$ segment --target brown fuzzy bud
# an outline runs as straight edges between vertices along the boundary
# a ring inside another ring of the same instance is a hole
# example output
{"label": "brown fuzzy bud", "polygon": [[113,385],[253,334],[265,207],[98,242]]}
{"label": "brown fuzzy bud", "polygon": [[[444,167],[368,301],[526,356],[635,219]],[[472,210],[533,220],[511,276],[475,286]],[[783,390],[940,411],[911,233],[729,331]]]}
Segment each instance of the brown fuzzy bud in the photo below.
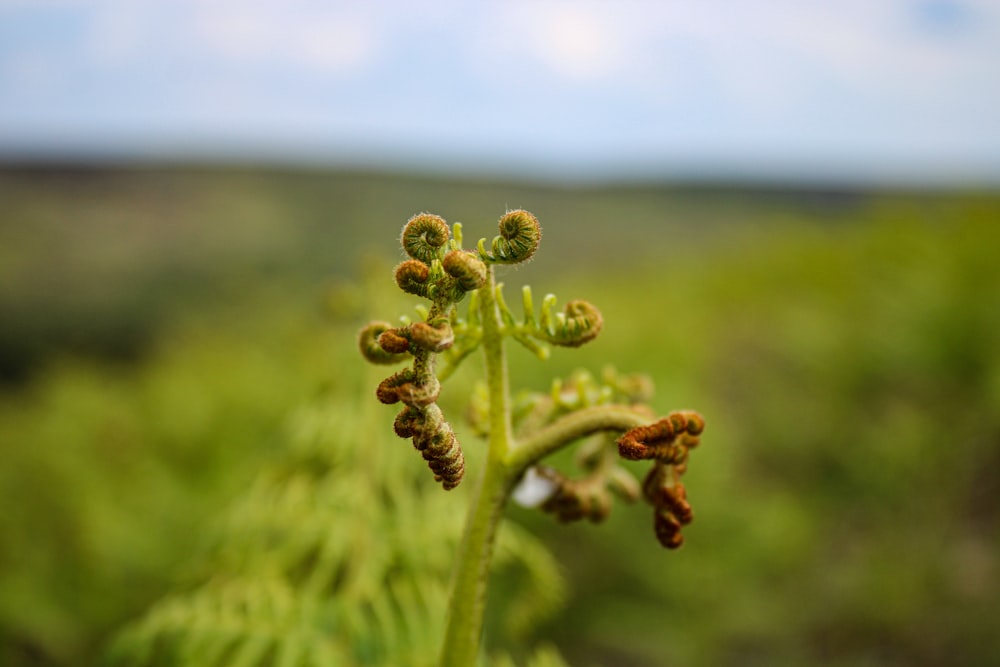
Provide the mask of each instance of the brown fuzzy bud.
{"label": "brown fuzzy bud", "polygon": [[378,386],[376,390],[376,395],[379,401],[384,404],[394,404],[400,401],[399,390],[400,386],[413,382],[415,376],[411,368],[405,368],[383,380]]}
{"label": "brown fuzzy bud", "polygon": [[406,406],[396,417],[393,425],[394,431],[399,438],[412,438],[423,430],[425,422],[424,414],[416,409]]}
{"label": "brown fuzzy bud", "polygon": [[681,546],[684,540],[681,530],[681,525],[677,518],[672,514],[666,511],[657,511],[654,517],[654,532],[658,540],[664,548],[675,549]]}
{"label": "brown fuzzy bud", "polygon": [[701,415],[692,411],[678,411],[668,415],[676,433],[680,433],[685,431],[689,434],[695,436],[701,434],[704,429],[704,421]]}
{"label": "brown fuzzy bud", "polygon": [[461,288],[466,291],[471,291],[482,287],[487,282],[487,269],[485,264],[473,254],[463,250],[453,250],[446,255],[442,263],[442,267],[447,274],[455,278]]}
{"label": "brown fuzzy bud", "polygon": [[432,352],[439,352],[451,347],[454,342],[454,334],[450,325],[446,320],[442,320],[436,327],[424,322],[417,322],[410,325],[409,330],[411,340],[413,344]]}
{"label": "brown fuzzy bud", "polygon": [[659,509],[666,510],[675,516],[682,525],[690,523],[693,518],[693,511],[686,498],[686,489],[678,479],[677,470],[671,471],[669,466],[658,462],[650,471],[643,484],[643,494],[648,502]]}
{"label": "brown fuzzy bud", "polygon": [[654,507],[655,518],[654,529],[658,539],[664,547],[673,549],[682,545],[681,527],[691,522],[693,518],[693,511],[686,497],[686,490],[679,478],[686,470],[689,449],[697,444],[705,425],[702,417],[695,412],[683,411],[673,413],[651,425],[634,428],[626,432],[618,441],[619,454],[628,460],[654,459],[654,463],[642,485],[643,496]]}
{"label": "brown fuzzy bud", "polygon": [[699,414],[691,412],[675,412],[651,425],[634,428],[622,435],[618,442],[619,452],[622,457],[631,460],[654,459],[677,464],[683,463],[687,456],[687,450],[698,443],[696,435],[704,429],[704,422]]}
{"label": "brown fuzzy bud", "polygon": [[544,466],[537,466],[537,473],[555,484],[555,492],[539,506],[542,511],[552,514],[561,522],[576,521],[585,518],[596,524],[606,519],[610,513],[611,499],[602,479],[588,478],[577,480],[570,479],[557,470]]}
{"label": "brown fuzzy bud", "polygon": [[440,482],[445,490],[450,490],[460,483],[464,474],[464,454],[450,425],[446,422],[440,409],[436,404],[432,403],[423,406],[407,405],[396,417],[394,423],[394,431],[400,438],[411,438],[415,449],[421,452],[429,467],[434,474],[436,481]]}
{"label": "brown fuzzy bud", "polygon": [[440,482],[445,490],[450,490],[459,484],[464,474],[464,456],[456,437],[450,426],[445,422],[440,430],[431,437],[423,449],[422,454],[434,474],[436,481]]}
{"label": "brown fuzzy bud", "polygon": [[678,520],[683,525],[689,524],[693,519],[693,509],[686,499],[686,488],[679,482],[673,487],[664,487],[662,490],[662,505],[670,511]]}
{"label": "brown fuzzy bud", "polygon": [[409,259],[399,264],[396,268],[394,274],[397,285],[405,292],[426,298],[429,298],[429,293],[430,287],[427,283],[429,276],[430,270],[427,264],[415,259]]}
{"label": "brown fuzzy bud", "polygon": [[417,383],[415,374],[411,368],[406,368],[383,380],[377,388],[376,395],[379,401],[385,404],[394,404],[401,401],[408,406],[424,407],[436,401],[440,391],[440,383],[435,376],[430,376],[424,383]]}
{"label": "brown fuzzy bud", "polygon": [[436,377],[431,376],[422,385],[415,382],[411,382],[400,384],[396,389],[396,393],[400,401],[408,405],[422,407],[436,402],[440,393],[440,382]]}
{"label": "brown fuzzy bud", "polygon": [[400,329],[390,329],[382,333],[378,338],[378,345],[385,351],[389,353],[394,353],[398,354],[408,352],[410,348],[410,341],[405,337],[400,334]]}
{"label": "brown fuzzy bud", "polygon": [[377,364],[394,364],[406,359],[405,350],[388,350],[380,344],[380,339],[383,334],[391,329],[391,324],[376,321],[370,323],[361,329],[358,338],[359,347],[362,354],[369,362]]}
{"label": "brown fuzzy bud", "polygon": [[672,424],[666,419],[662,419],[654,424],[631,429],[622,435],[617,442],[620,456],[629,460],[656,459],[661,457],[673,443],[675,437]]}

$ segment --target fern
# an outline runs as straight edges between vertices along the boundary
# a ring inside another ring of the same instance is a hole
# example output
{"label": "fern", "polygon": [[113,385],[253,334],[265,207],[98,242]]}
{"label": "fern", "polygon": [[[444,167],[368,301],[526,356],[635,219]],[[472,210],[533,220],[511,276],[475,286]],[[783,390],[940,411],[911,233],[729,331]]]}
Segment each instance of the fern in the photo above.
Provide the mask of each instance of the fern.
{"label": "fern", "polygon": [[[513,401],[504,344],[509,337],[545,360],[551,345],[576,348],[595,340],[604,328],[603,316],[593,304],[573,299],[558,313],[555,295],[547,295],[536,318],[530,287],[522,288],[523,318],[519,322],[506,303],[496,272],[497,266],[524,262],[534,257],[543,236],[539,220],[526,210],[511,210],[499,217],[498,234],[489,245],[484,237],[471,252],[463,248],[463,225],[449,226],[442,217],[424,212],[412,217],[403,228],[400,243],[408,258],[394,269],[395,284],[404,292],[427,299],[416,322],[405,317],[399,327],[373,320],[359,332],[358,343],[363,358],[376,365],[409,364],[380,381],[374,394],[385,405],[403,404],[392,426],[397,436],[411,440],[445,491],[459,487],[466,473],[465,452],[439,403],[443,383],[475,349],[483,350],[485,389],[474,394],[472,412],[475,432],[486,438],[485,454],[457,553],[440,666],[469,667],[480,653],[489,576],[502,517],[509,498],[519,496],[523,487],[535,487],[532,503],[565,522],[585,518],[598,523],[610,514],[612,492],[630,502],[642,497],[654,508],[654,533],[662,546],[674,550],[683,544],[682,528],[694,518],[681,477],[687,471],[689,451],[699,444],[705,421],[694,411],[677,411],[657,421],[647,405],[649,382],[611,375],[602,387],[579,374],[572,380],[567,396],[556,383],[551,396],[537,395]],[[540,463],[552,454],[582,440],[579,461],[586,474],[576,479]],[[642,485],[616,462],[620,458],[653,462]],[[465,317],[458,306],[469,296]]]}
{"label": "fern", "polygon": [[[435,663],[447,605],[446,585],[461,527],[461,512],[454,511],[454,496],[435,493],[418,469],[407,464],[407,458],[391,456],[386,441],[369,433],[354,405],[330,398],[301,410],[290,423],[285,456],[266,469],[220,521],[213,545],[199,567],[201,581],[158,602],[145,616],[124,629],[108,653],[109,665],[160,666],[316,667],[333,665],[418,666]],[[506,634],[523,638],[526,630],[556,610],[565,596],[557,562],[534,537],[511,524],[500,540],[497,567],[518,571],[526,585],[516,591]],[[553,664],[550,650],[544,650],[538,666]]]}
{"label": "fern", "polygon": [[[487,439],[467,514],[446,494],[430,493],[403,458],[383,452],[380,430],[371,430],[350,402],[336,401],[305,411],[295,423],[285,463],[265,472],[224,523],[203,584],[162,602],[119,639],[111,661],[135,665],[261,666],[329,665],[422,666],[472,667],[483,660],[481,642],[488,580],[500,566],[520,568],[527,585],[517,588],[508,604],[505,633],[523,638],[563,601],[557,563],[530,535],[511,526],[498,531],[507,501],[535,478],[546,489],[535,504],[563,521],[607,518],[614,494],[630,502],[642,497],[654,508],[654,533],[664,548],[682,545],[681,529],[694,517],[681,478],[705,425],[698,412],[679,411],[657,420],[646,403],[652,390],[648,381],[607,372],[600,383],[584,372],[554,383],[550,393],[511,399],[504,341],[508,337],[545,359],[550,345],[575,348],[594,340],[605,326],[600,311],[587,301],[573,300],[557,313],[555,296],[547,295],[536,318],[530,288],[522,289],[523,319],[518,321],[505,302],[494,268],[533,258],[541,239],[541,227],[534,215],[519,209],[502,215],[492,244],[482,238],[473,252],[462,248],[462,225],[449,226],[441,217],[421,212],[406,223],[399,241],[409,257],[393,270],[398,288],[431,302],[418,309],[420,320],[403,319],[400,326],[373,320],[361,330],[357,342],[362,356],[375,365],[409,364],[383,378],[374,392],[380,404],[402,406],[391,427],[396,436],[412,441],[443,490],[454,491],[466,476],[465,452],[440,403],[443,382],[465,358],[481,347],[485,364],[485,389],[474,394],[470,414],[474,431]],[[560,449],[577,444],[577,461],[584,475],[575,479],[541,462]],[[642,485],[617,463],[620,458],[652,462]],[[562,663],[555,650],[546,647],[529,658],[529,664],[545,667]],[[510,658],[497,654],[493,664],[510,665]],[[467,316],[458,309],[468,295]]]}

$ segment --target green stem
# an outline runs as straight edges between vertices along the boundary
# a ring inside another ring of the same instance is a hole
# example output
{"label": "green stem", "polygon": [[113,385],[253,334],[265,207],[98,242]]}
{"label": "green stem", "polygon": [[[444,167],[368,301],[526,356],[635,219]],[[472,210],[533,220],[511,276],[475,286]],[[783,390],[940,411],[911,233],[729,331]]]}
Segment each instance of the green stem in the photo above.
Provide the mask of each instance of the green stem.
{"label": "green stem", "polygon": [[509,387],[501,321],[493,270],[490,266],[487,284],[479,291],[487,385],[489,397],[489,435],[487,459],[474,494],[457,556],[448,611],[446,630],[440,661],[441,667],[470,667],[477,664],[482,632],[490,567],[498,526],[511,490],[526,468],[561,447],[589,434],[606,430],[625,430],[648,422],[648,415],[629,406],[605,405],[582,409],[558,420],[529,437],[519,445],[512,436]]}
{"label": "green stem", "polygon": [[441,667],[469,667],[477,663],[483,624],[488,580],[497,528],[512,487],[517,479],[517,472],[505,462],[514,446],[510,418],[510,402],[506,360],[496,298],[494,272],[490,266],[487,283],[480,291],[480,308],[483,332],[483,343],[489,399],[489,417],[490,429],[487,458],[474,495],[457,557],[448,612],[446,632],[440,662]]}
{"label": "green stem", "polygon": [[644,409],[614,403],[589,407],[567,414],[545,427],[527,437],[510,451],[506,462],[512,472],[518,477],[526,469],[569,443],[591,434],[603,431],[624,431],[649,423],[651,417]]}

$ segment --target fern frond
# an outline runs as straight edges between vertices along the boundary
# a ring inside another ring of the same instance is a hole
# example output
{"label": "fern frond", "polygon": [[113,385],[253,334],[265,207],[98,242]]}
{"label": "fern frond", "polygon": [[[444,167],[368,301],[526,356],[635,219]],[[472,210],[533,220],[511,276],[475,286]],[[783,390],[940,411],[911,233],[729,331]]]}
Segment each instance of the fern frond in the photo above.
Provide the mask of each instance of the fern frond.
{"label": "fern frond", "polygon": [[527,580],[526,585],[517,590],[506,610],[506,631],[514,641],[524,641],[532,628],[549,619],[564,605],[567,595],[567,590],[561,567],[556,559],[540,540],[517,524],[505,522],[499,537],[495,562],[498,568],[513,567],[523,570]]}
{"label": "fern frond", "polygon": [[[265,469],[218,523],[213,543],[198,570],[206,573],[203,583],[163,599],[121,633],[109,654],[110,664],[119,667],[220,667],[229,665],[294,667],[344,665],[429,667],[436,659],[443,628],[452,558],[461,528],[462,511],[455,511],[455,498],[436,491],[417,467],[408,464],[406,458],[380,454],[398,442],[361,436],[364,426],[350,402],[322,402],[299,410],[290,421],[284,457]],[[557,564],[536,539],[515,525],[505,524],[501,531],[500,567],[524,573],[527,584],[515,591],[512,613],[525,621],[510,624],[515,634],[523,634],[531,618],[543,618],[557,608],[565,593]]]}
{"label": "fern frond", "polygon": [[[557,649],[553,645],[547,644],[539,647],[529,656],[523,664],[523,667],[570,667],[563,659]],[[502,653],[497,653],[490,657],[489,667],[518,667],[516,661],[509,655]]]}

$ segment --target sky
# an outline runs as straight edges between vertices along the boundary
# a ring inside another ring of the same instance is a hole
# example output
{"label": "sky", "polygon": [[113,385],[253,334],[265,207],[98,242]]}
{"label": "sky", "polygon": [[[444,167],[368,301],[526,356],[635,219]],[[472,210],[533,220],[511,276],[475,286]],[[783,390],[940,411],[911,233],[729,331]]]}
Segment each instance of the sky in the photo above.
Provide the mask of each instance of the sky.
{"label": "sky", "polygon": [[0,160],[71,158],[111,160],[239,160],[500,173],[557,179],[699,178],[820,179],[1000,184],[1000,3],[995,0],[684,0],[548,0],[456,2],[197,0],[0,0]]}

